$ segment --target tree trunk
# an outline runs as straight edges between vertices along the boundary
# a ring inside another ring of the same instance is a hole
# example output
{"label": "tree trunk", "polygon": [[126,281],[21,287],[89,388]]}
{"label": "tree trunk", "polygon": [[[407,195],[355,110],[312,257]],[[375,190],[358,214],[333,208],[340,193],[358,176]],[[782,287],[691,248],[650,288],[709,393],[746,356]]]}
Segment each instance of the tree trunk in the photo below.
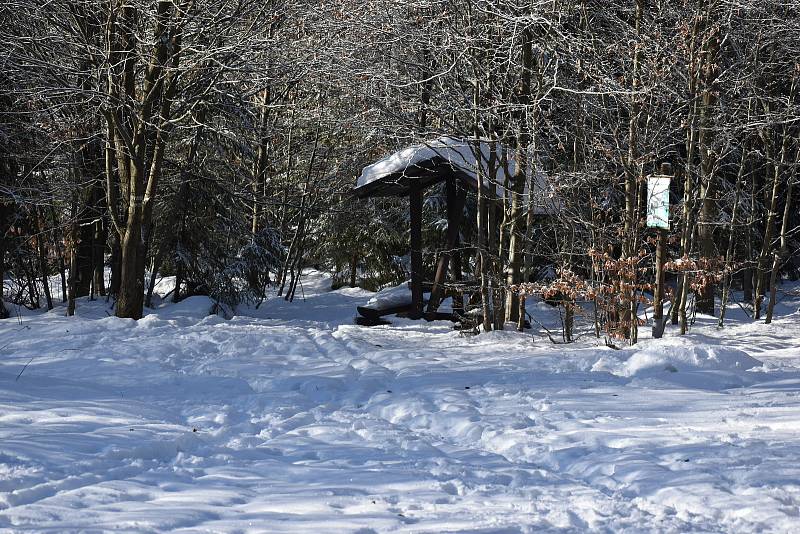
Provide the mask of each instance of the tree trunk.
{"label": "tree trunk", "polygon": [[[699,119],[700,123],[698,141],[698,146],[700,157],[700,173],[702,204],[698,229],[701,256],[711,260],[718,255],[714,241],[714,224],[717,214],[715,171],[716,162],[713,149],[714,137],[713,109],[716,104],[717,97],[716,76],[718,69],[716,65],[720,43],[715,33],[704,38],[700,81],[703,86]],[[710,282],[704,285],[697,298],[697,312],[714,316],[715,309],[715,285]],[[704,29],[710,26],[711,12],[714,1],[709,1],[704,16]]]}
{"label": "tree trunk", "polygon": [[[5,235],[7,230],[6,225],[6,213],[8,209],[4,201],[0,201],[0,283],[5,280],[5,264],[6,242]],[[10,315],[9,311],[6,307],[4,301],[4,284],[0,286],[0,319],[7,319]]]}
{"label": "tree trunk", "polygon": [[42,280],[44,294],[46,298],[47,307],[48,311],[53,309],[53,303],[50,289],[49,274],[49,268],[47,260],[45,221],[39,209],[37,209],[38,231],[36,238],[39,262],[39,268]]}
{"label": "tree trunk", "polygon": [[299,283],[302,276],[303,264],[303,259],[305,254],[306,240],[305,229],[303,229],[303,233],[293,269],[292,272],[292,278],[290,283],[289,290],[287,293],[286,298],[289,302],[293,302],[297,286]]}
{"label": "tree trunk", "polygon": [[89,296],[91,288],[92,277],[94,273],[92,264],[93,252],[93,237],[94,231],[89,214],[87,214],[88,202],[84,204],[84,199],[80,199],[78,203],[83,204],[79,208],[82,213],[78,216],[77,233],[77,237],[78,241],[75,247],[75,296],[80,297]]}
{"label": "tree trunk", "polygon": [[[687,257],[691,253],[695,228],[693,223],[694,213],[694,184],[692,178],[694,171],[695,154],[698,135],[697,126],[698,109],[697,86],[699,82],[699,74],[697,66],[697,43],[701,33],[703,17],[698,15],[694,20],[689,38],[688,84],[689,102],[689,112],[686,122],[688,126],[686,142],[687,159],[685,167],[684,196],[684,203],[682,221],[683,225],[681,239],[681,248],[683,256]],[[679,287],[679,294],[671,312],[673,324],[680,322],[680,335],[685,334],[688,327],[686,311],[689,287],[689,278],[687,273],[681,273]]]}
{"label": "tree trunk", "polygon": [[145,299],[144,306],[152,309],[152,297],[154,293],[154,288],[156,284],[156,280],[165,256],[163,252],[159,251],[153,259],[150,276]]}
{"label": "tree trunk", "polygon": [[731,276],[729,272],[735,247],[736,237],[736,226],[738,222],[739,203],[743,182],[744,173],[748,148],[745,144],[742,149],[742,154],[741,158],[735,186],[734,202],[731,217],[729,228],[729,237],[725,257],[722,297],[718,325],[721,328],[724,324],[727,306],[730,296],[730,292]]}
{"label": "tree trunk", "polygon": [[31,309],[40,309],[40,298],[37,285],[38,285],[37,279],[35,275],[36,271],[32,258],[27,260],[28,261],[23,260],[25,277],[27,282],[30,301]]}
{"label": "tree trunk", "polygon": [[448,220],[445,249],[440,252],[435,273],[434,281],[427,309],[427,313],[431,319],[439,306],[443,290],[442,286],[446,283],[448,270],[453,262],[452,255],[457,245],[460,230],[465,198],[462,190],[457,188],[457,184],[453,178],[449,177],[446,182],[447,222]]}
{"label": "tree trunk", "polygon": [[[477,230],[478,234],[477,251],[478,255],[477,260],[479,272],[481,305],[482,309],[484,331],[490,331],[492,328],[492,321],[490,301],[487,258],[485,239],[487,223],[486,222],[487,215],[486,202],[479,186],[478,191]],[[479,173],[481,177],[483,173]]]}
{"label": "tree trunk", "polygon": [[359,259],[358,253],[354,251],[351,256],[350,263],[350,281],[349,286],[354,289],[357,285],[357,275],[358,257]]}
{"label": "tree trunk", "polygon": [[[783,132],[783,137],[779,160],[773,164],[773,174],[772,191],[769,202],[769,210],[766,218],[761,253],[758,260],[757,276],[754,309],[754,318],[759,320],[765,291],[765,286],[768,280],[767,261],[773,247],[773,237],[780,187],[780,180],[783,168],[785,164],[789,140],[789,133],[784,125]],[[763,135],[765,143],[769,143],[767,136]]]}
{"label": "tree trunk", "polygon": [[176,269],[175,286],[173,292],[172,298],[172,302],[175,303],[179,302],[181,298],[181,287],[183,283],[184,277],[184,271],[185,267],[182,261],[178,261]]}
{"label": "tree trunk", "polygon": [[653,302],[654,306],[653,319],[652,337],[657,339],[662,337],[666,323],[664,316],[663,305],[665,290],[664,292],[665,278],[664,265],[666,261],[666,250],[667,230],[662,228],[658,228],[657,233],[656,258],[656,285]]}
{"label": "tree trunk", "polygon": [[[104,109],[109,135],[108,149],[113,152],[117,162],[118,183],[114,182],[109,163],[111,156],[107,154],[106,170],[108,203],[113,225],[121,240],[120,251],[121,264],[120,285],[116,311],[117,317],[139,319],[143,315],[145,260],[154,203],[161,177],[162,165],[171,126],[170,111],[177,88],[178,68],[181,54],[182,26],[189,14],[187,6],[179,6],[168,0],[159,0],[156,5],[154,23],[152,30],[155,42],[147,59],[138,54],[136,29],[137,7],[118,0],[111,7],[115,15],[107,31],[110,35],[109,50],[111,68],[108,73],[109,100],[115,105],[110,109]],[[116,208],[122,201],[126,220],[119,220]]]}
{"label": "tree trunk", "polygon": [[[9,318],[10,314],[8,309],[5,305],[3,292],[0,289],[0,320]],[[3,264],[5,252],[4,248],[4,244],[0,243],[0,275],[4,275],[4,269]]]}
{"label": "tree trunk", "polygon": [[410,238],[411,282],[412,300],[413,310],[411,314],[411,318],[417,319],[422,316],[423,308],[423,291],[422,287],[424,278],[423,267],[422,244],[422,221],[423,191],[413,186],[409,196],[410,210]]}
{"label": "tree trunk", "polygon": [[59,252],[59,270],[61,286],[62,304],[67,302],[68,289],[67,291],[67,268],[64,257],[63,252]]}
{"label": "tree trunk", "polygon": [[143,256],[144,249],[141,223],[129,220],[125,234],[121,241],[121,263],[120,286],[116,308],[117,317],[139,319],[143,316],[144,292],[144,273],[144,260]]}
{"label": "tree trunk", "polygon": [[[488,209],[483,186],[488,184],[488,178],[482,165],[478,164],[476,177],[477,189],[476,208],[477,206],[476,223],[477,240],[476,247],[476,269],[480,284],[479,292],[481,303],[483,329],[488,332],[492,329],[491,299],[489,285],[489,260],[487,252],[487,238],[489,225],[487,219]],[[473,139],[481,139],[481,117],[480,113],[481,93],[481,80],[478,76],[484,75],[480,68],[481,62],[480,49],[476,47],[471,50],[473,54],[471,58],[475,65],[476,70],[472,82],[472,129]],[[472,2],[468,2],[466,6],[467,10],[467,24],[469,31],[473,31],[474,17]],[[477,162],[482,160],[480,145],[471,147]]]}
{"label": "tree trunk", "polygon": [[[271,95],[270,88],[266,87],[262,92],[259,102],[259,116],[257,149],[252,168],[252,209],[251,232],[255,238],[262,226],[263,211],[262,204],[267,184],[268,174],[268,164],[270,156],[270,137],[268,133],[267,126],[269,119],[269,108]],[[248,274],[248,285],[253,293],[263,298],[264,290],[260,281],[260,274],[256,266],[252,266]]]}
{"label": "tree trunk", "polygon": [[[507,271],[506,282],[508,287],[515,286],[521,282],[522,262],[521,246],[522,238],[521,232],[523,212],[522,208],[525,183],[529,166],[527,153],[529,149],[527,136],[519,135],[519,143],[516,161],[517,168],[512,180],[512,196],[510,214]],[[519,319],[520,307],[518,294],[508,288],[506,296],[505,311],[505,321],[517,323]]]}
{"label": "tree trunk", "polygon": [[742,272],[742,276],[743,298],[745,302],[750,303],[753,308],[753,317],[754,315],[754,307],[755,303],[754,292],[754,277],[755,271],[752,266],[752,262],[754,257],[753,236],[753,228],[755,224],[755,212],[756,192],[757,188],[756,183],[756,173],[751,171],[750,190],[750,198],[747,236],[746,249],[747,266]]}
{"label": "tree trunk", "polygon": [[77,226],[78,208],[78,200],[73,197],[72,214],[70,228],[68,232],[67,249],[69,256],[68,298],[67,305],[67,316],[73,316],[76,308],[76,297],[78,269],[77,249],[78,247],[76,241],[80,232]]}
{"label": "tree trunk", "polygon": [[[637,179],[641,173],[639,168],[638,155],[638,123],[641,106],[639,101],[640,97],[637,93],[640,83],[641,44],[637,41],[634,45],[633,61],[631,79],[632,94],[631,99],[631,107],[628,128],[628,149],[625,185],[625,214],[623,252],[623,257],[627,258],[632,257],[636,249],[635,237],[636,225]],[[636,7],[634,24],[637,40],[640,36],[644,4],[644,0],[636,0]],[[630,300],[630,295],[626,296]]]}
{"label": "tree trunk", "polygon": [[107,227],[102,219],[98,219],[95,223],[94,227],[92,263],[93,269],[93,287],[97,295],[106,296],[105,281],[105,274],[104,270],[105,266],[104,256],[108,236],[107,233]]}
{"label": "tree trunk", "polygon": [[[793,189],[796,173],[796,168],[793,168],[787,184],[785,196],[785,203],[780,233],[780,247],[774,254],[773,264],[770,279],[770,298],[767,309],[765,323],[770,324],[773,318],[774,308],[776,303],[778,275],[784,260],[789,255],[787,234],[792,206],[792,199]],[[800,147],[798,147],[796,161],[800,161]]]}
{"label": "tree trunk", "polygon": [[111,232],[111,273],[110,286],[108,292],[108,296],[112,296],[116,299],[119,294],[121,283],[121,272],[122,268],[121,257],[121,242],[119,236],[116,232]]}

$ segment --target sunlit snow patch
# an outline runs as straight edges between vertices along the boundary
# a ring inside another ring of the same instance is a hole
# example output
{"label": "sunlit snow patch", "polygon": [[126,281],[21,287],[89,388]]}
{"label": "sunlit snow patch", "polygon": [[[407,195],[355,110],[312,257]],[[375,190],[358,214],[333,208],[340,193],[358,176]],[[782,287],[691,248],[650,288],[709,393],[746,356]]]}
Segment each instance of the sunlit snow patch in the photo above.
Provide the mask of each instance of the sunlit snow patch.
{"label": "sunlit snow patch", "polygon": [[366,306],[372,308],[379,309],[408,304],[412,304],[412,293],[407,281],[397,286],[385,288],[376,293],[368,302]]}
{"label": "sunlit snow patch", "polygon": [[[635,351],[603,356],[593,365],[592,371],[607,372],[621,377],[642,378],[657,378],[694,387],[729,387],[743,385],[740,379],[731,380],[741,373],[763,365],[763,363],[740,350],[728,347],[703,344],[693,344],[684,340],[676,339],[659,342]],[[723,380],[712,380],[712,376]]]}

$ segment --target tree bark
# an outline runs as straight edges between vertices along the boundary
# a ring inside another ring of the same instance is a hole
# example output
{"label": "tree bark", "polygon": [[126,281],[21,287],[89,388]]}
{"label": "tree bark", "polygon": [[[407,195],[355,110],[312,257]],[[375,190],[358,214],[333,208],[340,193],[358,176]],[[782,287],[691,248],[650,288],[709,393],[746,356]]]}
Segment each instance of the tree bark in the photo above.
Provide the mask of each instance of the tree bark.
{"label": "tree bark", "polygon": [[[687,158],[685,167],[684,186],[684,202],[682,218],[681,250],[684,256],[688,257],[692,249],[694,230],[694,199],[695,195],[693,178],[695,155],[698,133],[696,124],[699,105],[697,95],[697,88],[699,81],[699,74],[697,64],[697,45],[702,29],[702,16],[695,16],[689,37],[688,80],[689,106],[689,113],[686,121],[688,125],[686,143]],[[689,288],[689,276],[685,272],[680,275],[679,292],[671,312],[673,324],[680,323],[680,334],[684,335],[688,328],[686,310]]]}
{"label": "tree bark", "polygon": [[738,217],[740,197],[743,184],[743,180],[748,148],[746,145],[742,147],[742,154],[736,181],[735,188],[734,201],[729,228],[729,234],[728,243],[725,256],[723,286],[718,326],[723,327],[725,318],[727,306],[730,296],[730,292],[731,276],[729,272],[735,247],[736,237],[736,226],[738,222]]}
{"label": "tree bark", "polygon": [[[792,200],[793,190],[796,173],[796,168],[793,168],[786,187],[785,202],[780,234],[780,248],[774,252],[774,258],[770,278],[770,298],[765,319],[765,324],[771,324],[773,317],[777,294],[777,286],[779,271],[785,259],[789,253],[787,236],[792,207]],[[795,160],[800,162],[800,147],[798,147],[797,154]]]}
{"label": "tree bark", "polygon": [[[517,119],[520,125],[517,140],[516,170],[511,180],[511,198],[507,270],[506,282],[508,287],[521,283],[522,261],[522,237],[521,233],[523,212],[522,208],[524,191],[527,175],[530,171],[529,153],[531,136],[530,129],[535,127],[535,123],[528,125],[528,107],[531,106],[532,76],[534,66],[533,51],[533,34],[531,28],[526,28],[522,33],[522,51],[520,80],[519,101],[522,108]],[[505,320],[518,323],[521,308],[520,299],[517,293],[509,289],[506,294],[505,311]]]}
{"label": "tree bark", "polygon": [[3,282],[5,278],[6,240],[8,214],[9,210],[5,200],[0,200],[0,285],[0,299],[0,319],[7,319],[10,315],[9,311],[6,307],[4,301],[4,286]]}
{"label": "tree bark", "polygon": [[412,303],[413,309],[411,317],[416,319],[422,316],[423,308],[423,290],[422,286],[424,277],[423,268],[422,245],[422,218],[423,196],[422,190],[413,185],[409,196],[410,210],[410,237],[411,279]]}
{"label": "tree bark", "polygon": [[49,274],[49,268],[47,259],[46,238],[46,231],[44,218],[37,207],[36,213],[38,228],[36,238],[39,262],[39,268],[42,280],[43,289],[46,299],[47,307],[48,311],[53,309],[53,303],[50,289]]}
{"label": "tree bark", "polygon": [[[765,289],[768,277],[767,262],[773,246],[773,237],[780,187],[780,180],[786,160],[790,135],[784,125],[779,160],[772,165],[773,174],[772,191],[770,196],[768,213],[766,218],[761,253],[758,260],[757,277],[754,308],[754,316],[756,320],[760,318]],[[769,143],[766,134],[762,133],[765,144]]]}
{"label": "tree bark", "polygon": [[[716,66],[720,43],[716,32],[704,38],[702,48],[702,65],[698,66],[701,72],[699,77],[702,87],[699,122],[698,148],[700,155],[700,175],[702,203],[698,228],[701,255],[709,260],[718,256],[714,240],[714,224],[717,214],[715,167],[716,163],[713,146],[714,138],[713,109],[716,104],[717,96],[716,78],[718,67]],[[697,312],[714,316],[715,310],[715,285],[707,282],[697,296]],[[709,30],[714,0],[709,0],[706,7],[706,12],[703,16],[704,22],[704,32]]]}
{"label": "tree bark", "polygon": [[[175,94],[177,73],[181,51],[182,26],[188,6],[176,4],[168,0],[159,0],[156,6],[153,48],[142,78],[141,87],[137,92],[136,75],[141,58],[136,56],[136,7],[117,0],[111,8],[111,20],[108,26],[111,63],[112,67],[109,71],[109,100],[116,104],[104,113],[113,138],[119,181],[118,190],[110,182],[107,191],[112,221],[121,241],[121,262],[120,285],[116,311],[118,317],[138,319],[143,315],[145,260],[154,200],[158,190],[164,155],[169,134],[171,105]],[[116,218],[114,208],[120,199],[127,205],[126,217],[123,222]]]}

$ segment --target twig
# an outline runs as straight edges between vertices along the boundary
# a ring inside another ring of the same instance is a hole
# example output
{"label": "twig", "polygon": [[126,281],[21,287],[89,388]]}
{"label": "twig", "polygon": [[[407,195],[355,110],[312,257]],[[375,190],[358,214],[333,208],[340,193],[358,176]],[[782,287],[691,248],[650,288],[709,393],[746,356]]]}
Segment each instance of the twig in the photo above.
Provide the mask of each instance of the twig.
{"label": "twig", "polygon": [[736,305],[740,307],[740,309],[744,311],[748,317],[752,318],[752,310],[747,309],[742,302],[736,301],[734,301]]}
{"label": "twig", "polygon": [[545,332],[547,336],[553,344],[566,344],[563,342],[559,342],[554,339],[551,334],[550,330],[539,321],[529,315],[533,321],[541,327]]}
{"label": "twig", "polygon": [[16,383],[22,375],[26,368],[27,368],[34,358],[32,356],[28,363],[25,364],[25,365],[17,376],[15,380]]}

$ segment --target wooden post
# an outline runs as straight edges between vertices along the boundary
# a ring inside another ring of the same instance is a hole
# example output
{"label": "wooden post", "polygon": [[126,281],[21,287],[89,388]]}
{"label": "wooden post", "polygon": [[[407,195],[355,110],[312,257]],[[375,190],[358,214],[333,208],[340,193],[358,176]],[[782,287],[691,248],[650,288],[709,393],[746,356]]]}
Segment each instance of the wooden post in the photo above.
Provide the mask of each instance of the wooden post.
{"label": "wooden post", "polygon": [[[655,261],[656,263],[656,285],[654,293],[654,309],[653,318],[652,337],[657,339],[662,337],[666,323],[663,310],[663,303],[665,292],[664,288],[665,280],[664,266],[666,261],[666,251],[667,229],[663,228],[657,228],[657,240]],[[667,163],[661,164],[661,174],[666,176],[671,175],[671,165]]]}
{"label": "wooden post", "polygon": [[[465,196],[457,194],[455,179],[451,176],[447,178],[446,185],[447,210],[448,224],[446,244],[446,249],[441,253],[438,261],[436,273],[427,310],[427,314],[432,315],[438,308],[442,292],[442,286],[445,282],[452,252],[457,245],[463,212]],[[460,264],[454,266],[460,269]]]}
{"label": "wooden post", "polygon": [[666,250],[666,238],[667,230],[659,228],[657,232],[656,261],[656,286],[654,294],[654,304],[653,323],[652,338],[661,338],[666,324],[664,317],[663,306],[665,277],[664,273],[664,269]]}
{"label": "wooden post", "polygon": [[[462,259],[460,235],[461,222],[458,226],[459,230],[455,235],[455,240],[450,262],[451,262],[451,277],[457,283],[462,281]],[[458,210],[460,214],[460,221],[463,222],[463,214],[466,201],[467,193],[465,189],[460,187],[456,189]],[[464,293],[460,291],[454,294],[453,299],[453,312],[457,314],[464,314]]]}
{"label": "wooden post", "polygon": [[422,244],[422,217],[423,191],[416,183],[412,183],[411,190],[409,195],[410,207],[410,244],[411,248],[410,252],[411,262],[411,284],[413,309],[410,315],[411,318],[416,319],[422,318],[423,308],[423,290],[422,286],[423,278]]}

